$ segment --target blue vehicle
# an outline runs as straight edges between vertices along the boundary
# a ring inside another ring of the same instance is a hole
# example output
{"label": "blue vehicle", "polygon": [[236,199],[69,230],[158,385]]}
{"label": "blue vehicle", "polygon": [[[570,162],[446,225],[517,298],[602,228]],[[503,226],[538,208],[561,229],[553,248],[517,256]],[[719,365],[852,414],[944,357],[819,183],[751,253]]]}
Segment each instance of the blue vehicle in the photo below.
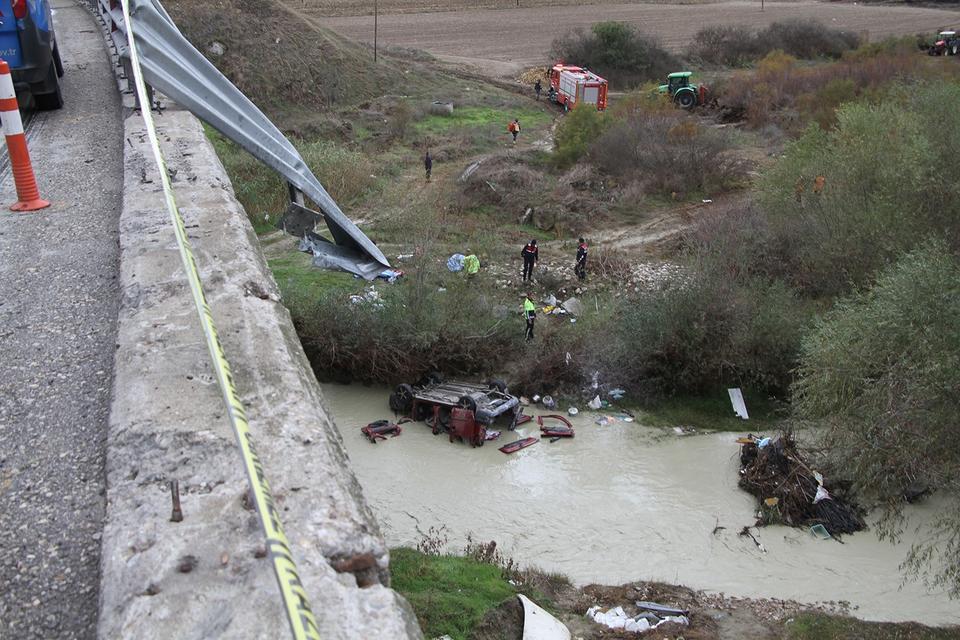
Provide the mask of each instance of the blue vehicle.
{"label": "blue vehicle", "polygon": [[18,94],[26,92],[32,94],[36,108],[40,110],[60,109],[63,105],[60,84],[60,80],[64,72],[55,36],[49,0],[0,0],[0,57],[9,64]]}

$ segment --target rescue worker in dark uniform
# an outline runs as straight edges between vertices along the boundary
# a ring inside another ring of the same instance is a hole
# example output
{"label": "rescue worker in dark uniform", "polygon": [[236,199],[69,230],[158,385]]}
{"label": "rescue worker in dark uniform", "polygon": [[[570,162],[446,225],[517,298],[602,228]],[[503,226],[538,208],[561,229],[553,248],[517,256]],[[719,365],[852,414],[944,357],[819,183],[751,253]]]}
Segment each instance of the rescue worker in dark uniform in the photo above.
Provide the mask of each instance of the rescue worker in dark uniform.
{"label": "rescue worker in dark uniform", "polygon": [[575,272],[579,280],[585,280],[586,276],[586,265],[588,249],[585,239],[581,237],[579,239],[579,243],[576,255]]}
{"label": "rescue worker in dark uniform", "polygon": [[523,247],[521,254],[523,261],[522,281],[532,281],[532,274],[535,263],[538,261],[538,249],[536,239],[532,239],[529,243]]}

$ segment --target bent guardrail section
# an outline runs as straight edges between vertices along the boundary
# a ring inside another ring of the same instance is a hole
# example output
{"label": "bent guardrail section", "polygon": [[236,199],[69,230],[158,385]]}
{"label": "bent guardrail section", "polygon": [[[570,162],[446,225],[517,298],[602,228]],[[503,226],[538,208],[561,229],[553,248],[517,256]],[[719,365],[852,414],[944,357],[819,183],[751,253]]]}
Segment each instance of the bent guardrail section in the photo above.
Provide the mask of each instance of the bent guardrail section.
{"label": "bent guardrail section", "polygon": [[[158,0],[128,0],[132,19],[136,26],[134,34],[144,75],[148,83],[183,106],[277,172],[318,206],[336,244],[355,252],[354,272],[368,279],[376,277],[389,263],[383,253],[342,211],[309,168],[295,148],[260,109],[255,105],[186,40]],[[130,58],[125,42],[126,33],[120,0],[98,0],[101,15],[110,28],[114,43],[121,58]]]}

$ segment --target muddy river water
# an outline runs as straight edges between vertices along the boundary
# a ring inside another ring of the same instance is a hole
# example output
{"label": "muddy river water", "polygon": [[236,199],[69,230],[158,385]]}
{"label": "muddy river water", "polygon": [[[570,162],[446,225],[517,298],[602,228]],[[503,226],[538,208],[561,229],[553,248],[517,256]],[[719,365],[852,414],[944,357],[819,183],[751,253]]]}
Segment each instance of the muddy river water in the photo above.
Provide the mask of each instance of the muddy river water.
{"label": "muddy river water", "polygon": [[[476,540],[496,540],[500,549],[517,561],[566,574],[577,583],[619,584],[635,580],[666,581],[730,595],[792,599],[805,603],[848,600],[859,618],[894,621],[917,620],[932,624],[960,624],[960,604],[915,582],[904,583],[898,568],[909,547],[879,541],[871,530],[843,538],[843,542],[816,540],[806,531],[782,526],[754,530],[766,553],[736,532],[754,520],[755,499],[737,488],[737,434],[682,435],[621,421],[604,426],[594,424],[597,414],[586,413],[573,419],[577,437],[552,443],[545,440],[508,456],[497,448],[519,437],[539,434],[534,421],[476,449],[461,443],[449,444],[446,435],[433,436],[423,423],[406,423],[402,436],[372,445],[358,430],[373,420],[390,417],[386,389],[329,385],[323,388],[356,473],[390,546],[414,545],[430,527],[444,526],[452,548],[462,547],[468,533]],[[911,509],[912,520],[919,524],[929,519],[933,508],[928,504]]]}

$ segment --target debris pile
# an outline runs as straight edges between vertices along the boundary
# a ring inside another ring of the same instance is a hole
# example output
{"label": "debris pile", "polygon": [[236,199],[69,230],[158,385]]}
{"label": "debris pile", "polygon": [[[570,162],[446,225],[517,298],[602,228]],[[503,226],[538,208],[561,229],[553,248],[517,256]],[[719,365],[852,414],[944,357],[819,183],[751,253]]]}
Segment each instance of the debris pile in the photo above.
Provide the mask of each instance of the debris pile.
{"label": "debris pile", "polygon": [[741,445],[739,487],[760,499],[760,514],[757,525],[778,524],[824,529],[833,536],[851,533],[864,529],[866,525],[858,508],[845,499],[841,487],[833,486],[829,491],[820,473],[811,469],[803,460],[792,434],[787,433],[771,438],[758,438],[751,436],[737,440]]}
{"label": "debris pile", "polygon": [[598,605],[587,609],[586,616],[595,622],[616,630],[623,630],[627,632],[642,633],[658,627],[663,624],[675,623],[684,626],[689,626],[688,611],[669,608],[655,603],[637,602],[636,606],[640,612],[635,615],[628,615],[620,605],[604,612]]}

